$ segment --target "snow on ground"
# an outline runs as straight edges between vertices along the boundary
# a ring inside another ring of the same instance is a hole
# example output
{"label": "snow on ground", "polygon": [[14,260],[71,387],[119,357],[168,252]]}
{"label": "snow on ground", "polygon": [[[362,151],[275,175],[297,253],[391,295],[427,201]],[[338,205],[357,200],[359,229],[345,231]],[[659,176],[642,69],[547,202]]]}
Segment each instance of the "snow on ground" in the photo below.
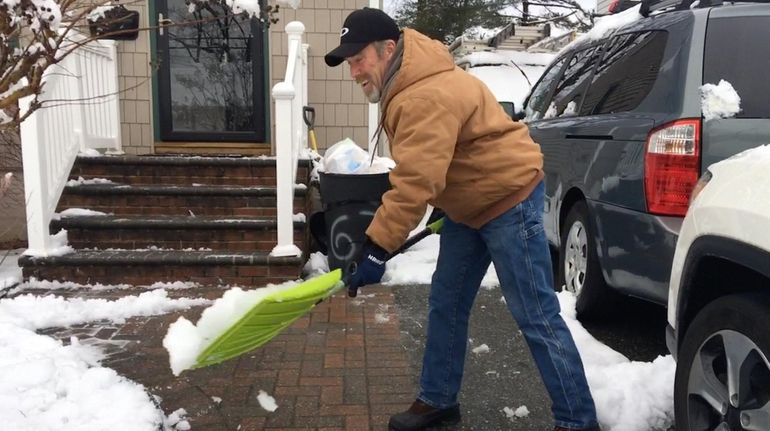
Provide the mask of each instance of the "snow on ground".
{"label": "snow on ground", "polygon": [[[65,299],[54,295],[36,296],[27,294],[10,299],[0,299],[0,415],[13,430],[71,430],[86,431],[112,429],[118,424],[121,430],[155,431],[160,423],[178,430],[189,429],[189,423],[179,414],[164,418],[151,401],[143,386],[117,375],[113,370],[99,366],[100,352],[93,347],[83,346],[74,338],[68,346],[49,337],[36,334],[33,330],[53,326],[64,326],[105,319],[120,322],[131,316],[153,315],[207,303],[204,299],[169,299],[164,288],[113,301],[101,300]],[[660,357],[651,362],[632,361],[593,338],[575,318],[574,297],[567,293],[559,293],[562,313],[581,353],[600,421],[605,431],[643,431],[667,429],[673,422],[673,380],[675,364],[671,356]],[[429,284],[438,251],[438,236],[431,236],[388,262],[383,284]],[[13,257],[11,263],[0,265],[0,279],[22,279]],[[316,253],[306,267],[310,272],[321,273],[328,268],[325,256]],[[499,283],[491,266],[483,282],[483,288],[494,289]],[[274,408],[274,399],[266,393],[260,403],[267,411]],[[507,408],[515,417],[526,416],[522,406],[517,409]],[[483,353],[495,355],[495,346],[486,346]],[[365,287],[359,296],[368,298]],[[174,283],[173,288],[180,289],[180,283]]]}
{"label": "snow on ground", "polygon": [[[157,407],[144,387],[117,374],[114,370],[100,366],[101,353],[97,348],[81,345],[74,336],[68,345],[52,338],[34,333],[36,329],[57,326],[66,326],[101,320],[123,322],[128,317],[162,314],[207,303],[206,299],[169,299],[164,289],[160,289],[135,296],[127,296],[117,300],[64,298],[53,295],[37,296],[27,294],[8,299],[0,299],[0,417],[3,421],[3,429],[18,431],[74,430],[91,431],[114,429],[129,431],[155,431],[161,425],[179,430],[185,429],[186,420],[169,421]],[[0,277],[21,277],[19,269],[2,266]]]}

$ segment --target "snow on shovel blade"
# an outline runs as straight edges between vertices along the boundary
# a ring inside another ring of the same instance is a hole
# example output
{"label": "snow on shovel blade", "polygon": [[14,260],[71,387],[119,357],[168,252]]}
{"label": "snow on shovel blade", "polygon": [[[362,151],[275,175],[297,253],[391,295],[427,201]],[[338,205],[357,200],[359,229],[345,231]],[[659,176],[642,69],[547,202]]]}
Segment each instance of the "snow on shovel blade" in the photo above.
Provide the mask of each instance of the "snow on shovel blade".
{"label": "snow on shovel blade", "polygon": [[341,270],[338,269],[300,283],[288,289],[270,294],[248,311],[244,316],[215,339],[199,354],[192,368],[199,368],[215,364],[243,354],[263,345],[273,338],[299,318],[303,316],[319,302],[330,296],[343,287],[341,280]]}

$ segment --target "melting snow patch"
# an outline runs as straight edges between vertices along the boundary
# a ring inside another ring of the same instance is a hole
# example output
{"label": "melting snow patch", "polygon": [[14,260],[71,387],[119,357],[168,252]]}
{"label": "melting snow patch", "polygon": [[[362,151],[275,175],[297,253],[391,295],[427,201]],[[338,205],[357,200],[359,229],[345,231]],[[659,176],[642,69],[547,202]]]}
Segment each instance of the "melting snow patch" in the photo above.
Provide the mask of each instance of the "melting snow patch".
{"label": "melting snow patch", "polygon": [[486,344],[483,344],[479,346],[472,349],[472,352],[476,354],[487,353],[491,350],[490,349]]}
{"label": "melting snow patch", "polygon": [[273,397],[267,394],[264,390],[260,390],[257,398],[262,408],[267,411],[274,412],[278,407]]}
{"label": "melting snow patch", "polygon": [[530,413],[528,409],[525,405],[523,405],[515,409],[508,407],[503,407],[503,411],[508,419],[514,420],[514,418],[520,418],[527,417]]}
{"label": "melting snow patch", "polygon": [[190,425],[186,418],[188,414],[184,408],[181,408],[176,410],[168,416],[167,420],[167,424],[175,430],[182,431],[186,431],[191,429]]}

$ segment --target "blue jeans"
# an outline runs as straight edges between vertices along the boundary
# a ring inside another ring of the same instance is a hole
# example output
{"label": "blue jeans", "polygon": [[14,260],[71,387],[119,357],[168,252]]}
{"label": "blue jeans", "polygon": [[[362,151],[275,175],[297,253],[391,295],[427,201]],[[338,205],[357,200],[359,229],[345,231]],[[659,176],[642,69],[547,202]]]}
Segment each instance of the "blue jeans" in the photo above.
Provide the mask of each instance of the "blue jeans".
{"label": "blue jeans", "polygon": [[559,314],[560,307],[553,288],[551,260],[542,222],[544,187],[541,182],[528,198],[479,229],[474,229],[446,218],[440,237],[440,248],[436,271],[433,276],[429,302],[429,317],[419,399],[433,407],[446,408],[456,405],[462,379],[467,343],[469,315],[481,281],[492,261],[495,267],[507,305],[525,338],[552,401],[552,410],[556,425],[570,429],[583,429],[596,425],[597,421],[594,403],[587,384],[581,359],[568,328]]}

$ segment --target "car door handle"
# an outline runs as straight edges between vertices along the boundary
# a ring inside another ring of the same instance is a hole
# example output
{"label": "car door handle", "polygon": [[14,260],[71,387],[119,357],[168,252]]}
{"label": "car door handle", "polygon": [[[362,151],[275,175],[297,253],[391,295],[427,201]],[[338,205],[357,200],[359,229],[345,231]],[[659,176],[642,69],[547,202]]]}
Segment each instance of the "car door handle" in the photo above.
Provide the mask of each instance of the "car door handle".
{"label": "car door handle", "polygon": [[565,137],[567,139],[571,139],[594,140],[612,140],[615,138],[611,135],[593,135],[585,134],[587,135],[579,134],[566,134]]}

